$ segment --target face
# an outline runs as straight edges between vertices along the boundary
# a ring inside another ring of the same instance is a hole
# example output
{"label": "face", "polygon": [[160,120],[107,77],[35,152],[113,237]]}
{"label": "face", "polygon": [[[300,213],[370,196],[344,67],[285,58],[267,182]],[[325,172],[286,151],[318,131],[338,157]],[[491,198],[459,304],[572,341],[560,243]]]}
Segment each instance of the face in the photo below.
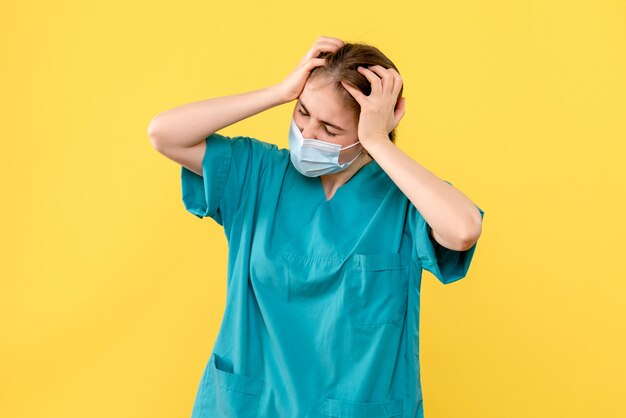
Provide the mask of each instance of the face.
{"label": "face", "polygon": [[[340,97],[334,86],[322,77],[308,80],[294,108],[293,117],[296,124],[301,131],[304,138],[313,139],[340,145],[342,148],[353,144],[358,141],[358,124],[352,113],[343,108]],[[341,164],[354,158],[360,153],[363,147],[359,144],[347,149],[340,151],[339,162]]]}

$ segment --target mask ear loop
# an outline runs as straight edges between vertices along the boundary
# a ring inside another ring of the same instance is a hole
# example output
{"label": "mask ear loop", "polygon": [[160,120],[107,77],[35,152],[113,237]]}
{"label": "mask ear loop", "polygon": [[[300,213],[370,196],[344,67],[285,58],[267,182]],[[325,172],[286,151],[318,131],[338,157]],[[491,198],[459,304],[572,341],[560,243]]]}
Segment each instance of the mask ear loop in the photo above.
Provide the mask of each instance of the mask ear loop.
{"label": "mask ear loop", "polygon": [[[351,164],[354,163],[363,152],[364,151],[369,157],[369,154],[365,148],[366,147],[362,147],[361,151],[350,161],[347,163]],[[360,141],[357,141],[357,142],[345,148],[340,149],[340,151],[346,149],[350,148],[360,143]]]}
{"label": "mask ear loop", "polygon": [[348,149],[360,143],[360,141],[359,141],[355,142],[355,143],[344,148],[340,148],[340,151],[342,151],[346,149]]}
{"label": "mask ear loop", "polygon": [[354,163],[363,152],[364,148],[351,160],[353,161],[350,161],[350,164]]}

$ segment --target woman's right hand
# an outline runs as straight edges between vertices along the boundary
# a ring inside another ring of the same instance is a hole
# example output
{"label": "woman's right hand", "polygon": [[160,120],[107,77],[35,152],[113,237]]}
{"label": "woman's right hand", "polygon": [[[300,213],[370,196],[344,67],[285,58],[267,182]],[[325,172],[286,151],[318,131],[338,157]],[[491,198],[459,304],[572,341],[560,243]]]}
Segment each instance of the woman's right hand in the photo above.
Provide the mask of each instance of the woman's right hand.
{"label": "woman's right hand", "polygon": [[284,101],[289,102],[298,98],[303,89],[307,79],[314,68],[325,64],[325,58],[315,58],[323,51],[334,52],[345,44],[341,39],[330,37],[320,36],[315,42],[311,48],[297,66],[282,82],[278,83],[275,87],[280,91]]}

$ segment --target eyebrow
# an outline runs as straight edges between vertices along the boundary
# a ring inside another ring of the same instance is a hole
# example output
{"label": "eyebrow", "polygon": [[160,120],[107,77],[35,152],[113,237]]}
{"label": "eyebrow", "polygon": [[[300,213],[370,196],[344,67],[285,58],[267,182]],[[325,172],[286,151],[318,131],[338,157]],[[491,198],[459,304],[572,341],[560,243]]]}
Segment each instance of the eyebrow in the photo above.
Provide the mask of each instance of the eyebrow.
{"label": "eyebrow", "polygon": [[[324,124],[330,126],[341,131],[345,131],[344,129],[334,124],[327,121],[321,120],[319,121],[323,123]],[[311,114],[299,98],[298,102],[305,111],[306,112]]]}

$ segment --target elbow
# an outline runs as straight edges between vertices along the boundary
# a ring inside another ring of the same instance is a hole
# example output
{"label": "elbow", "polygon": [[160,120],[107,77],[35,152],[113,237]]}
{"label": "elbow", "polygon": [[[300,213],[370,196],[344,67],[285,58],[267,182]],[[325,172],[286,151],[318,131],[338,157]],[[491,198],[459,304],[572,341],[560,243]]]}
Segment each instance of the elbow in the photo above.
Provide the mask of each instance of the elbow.
{"label": "elbow", "polygon": [[461,245],[460,243],[458,247],[458,251],[466,251],[470,249],[476,244],[477,240],[477,237],[476,239],[468,240],[463,241]]}
{"label": "elbow", "polygon": [[468,228],[468,232],[465,233],[462,237],[459,245],[460,251],[464,251],[468,250],[474,246],[479,238],[482,232],[482,223],[480,222],[476,224],[471,228]]}
{"label": "elbow", "polygon": [[461,238],[462,243],[462,247],[466,250],[471,248],[476,243],[480,236],[482,232],[482,224],[483,218],[482,214],[480,210],[475,210],[471,221],[469,221],[464,233]]}
{"label": "elbow", "polygon": [[161,143],[159,140],[159,135],[155,121],[156,117],[152,119],[148,125],[147,129],[147,133],[151,146],[157,150],[161,149]]}

